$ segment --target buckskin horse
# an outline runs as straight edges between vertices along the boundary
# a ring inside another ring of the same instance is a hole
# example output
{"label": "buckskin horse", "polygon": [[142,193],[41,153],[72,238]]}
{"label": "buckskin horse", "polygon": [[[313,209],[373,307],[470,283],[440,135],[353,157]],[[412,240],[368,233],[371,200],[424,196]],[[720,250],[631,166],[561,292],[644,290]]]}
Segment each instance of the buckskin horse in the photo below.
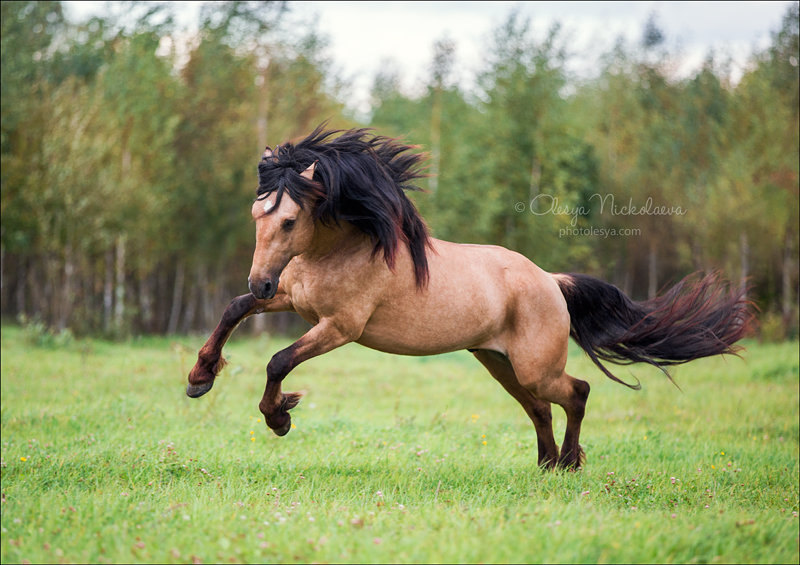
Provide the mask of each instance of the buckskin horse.
{"label": "buckskin horse", "polygon": [[[208,392],[225,363],[221,349],[238,324],[247,317],[265,312],[294,311],[314,326],[292,345],[274,354],[268,364],[266,386],[259,406],[268,427],[281,437],[291,429],[290,410],[300,401],[300,393],[282,393],[281,382],[296,365],[351,342],[389,353],[405,355],[428,355],[467,349],[523,408],[533,423],[537,436],[540,467],[579,468],[584,460],[579,438],[590,385],[566,373],[568,338],[572,337],[607,377],[633,388],[609,372],[602,360],[623,364],[642,362],[661,368],[713,355],[737,352],[735,344],[746,333],[752,316],[743,289],[732,289],[716,275],[686,277],[663,295],[641,302],[632,301],[614,286],[584,274],[550,274],[520,254],[498,246],[458,244],[433,238],[405,191],[418,189],[412,181],[423,176],[424,156],[413,147],[364,129],[330,131],[322,125],[301,141],[266,149],[258,166],[259,183],[251,212],[256,227],[256,245],[248,282],[250,293],[234,298],[200,352],[188,379],[187,396],[198,397]],[[560,451],[553,436],[551,402],[563,407],[568,421]]]}

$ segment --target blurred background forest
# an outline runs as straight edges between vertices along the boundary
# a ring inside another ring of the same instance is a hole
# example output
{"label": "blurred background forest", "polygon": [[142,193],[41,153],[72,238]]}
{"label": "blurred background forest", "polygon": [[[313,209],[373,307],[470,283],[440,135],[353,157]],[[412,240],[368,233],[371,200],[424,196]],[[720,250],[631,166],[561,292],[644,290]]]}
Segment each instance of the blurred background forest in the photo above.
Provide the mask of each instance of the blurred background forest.
{"label": "blurred background forest", "polygon": [[[542,37],[532,32],[531,22],[512,9],[484,47],[487,58],[474,90],[465,90],[453,80],[454,43],[443,38],[433,46],[426,89],[414,96],[404,92],[391,65],[374,77],[371,115],[365,120],[347,107],[347,82],[336,76],[325,51],[326,37],[315,27],[287,29],[288,2],[216,2],[202,6],[199,29],[179,65],[169,3],[131,4],[126,26],[114,17],[94,17],[78,24],[68,21],[60,2],[2,2],[2,241],[1,296],[3,320],[31,320],[54,332],[116,336],[210,331],[230,298],[244,293],[254,245],[254,228],[248,214],[256,186],[256,166],[263,147],[302,136],[326,119],[332,128],[373,127],[381,135],[400,136],[428,151],[430,176],[414,199],[436,237],[457,241],[498,244],[520,251],[546,270],[584,272],[609,280],[637,299],[646,298],[689,272],[720,270],[735,284],[751,281],[751,297],[760,309],[762,336],[774,340],[798,335],[798,3],[793,3],[775,24],[770,47],[753,52],[743,76],[733,82],[726,61],[710,53],[702,67],[687,77],[674,73],[677,62],[654,18],[643,23],[639,42],[620,41],[604,55],[595,77],[580,80],[568,73],[568,38],[557,25]],[[608,194],[617,206],[665,206],[666,213],[611,213]],[[292,319],[277,315],[263,322],[273,331],[286,330]],[[615,237],[598,236],[598,229],[634,230]],[[582,213],[557,213],[548,205],[556,199],[561,207]]]}

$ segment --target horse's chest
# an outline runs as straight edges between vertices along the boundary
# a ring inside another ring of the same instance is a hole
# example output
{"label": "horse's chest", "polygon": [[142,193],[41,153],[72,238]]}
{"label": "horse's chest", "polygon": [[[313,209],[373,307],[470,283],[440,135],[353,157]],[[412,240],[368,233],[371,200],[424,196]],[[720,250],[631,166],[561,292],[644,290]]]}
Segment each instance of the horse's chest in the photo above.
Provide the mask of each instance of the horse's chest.
{"label": "horse's chest", "polygon": [[319,309],[317,308],[313,299],[313,293],[310,293],[303,283],[299,281],[291,281],[287,286],[286,291],[292,303],[294,310],[305,320],[315,326],[319,322],[320,316]]}

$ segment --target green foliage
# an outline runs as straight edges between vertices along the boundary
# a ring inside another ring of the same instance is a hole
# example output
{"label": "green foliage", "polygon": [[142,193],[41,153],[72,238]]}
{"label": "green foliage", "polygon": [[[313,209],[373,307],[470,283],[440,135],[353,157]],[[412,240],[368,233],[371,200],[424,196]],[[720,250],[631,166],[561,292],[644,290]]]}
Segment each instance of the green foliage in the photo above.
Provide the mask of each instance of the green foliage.
{"label": "green foliage", "polygon": [[785,325],[781,315],[775,312],[769,312],[761,317],[760,323],[759,334],[760,339],[766,342],[779,342],[784,340],[787,338]]}
{"label": "green foliage", "polygon": [[324,45],[312,31],[287,41],[274,34],[286,11],[285,2],[225,2],[204,6],[202,29],[179,73],[176,51],[167,51],[175,32],[169,5],[131,2],[127,18],[110,15],[76,27],[63,20],[60,3],[17,2],[3,5],[2,246],[4,255],[3,314],[32,314],[52,328],[123,336],[133,331],[174,331],[195,326],[208,327],[224,304],[243,289],[252,238],[246,212],[254,190],[250,178],[269,125],[270,138],[282,139],[342,111],[328,91],[320,52]]}
{"label": "green foliage", "polygon": [[[347,113],[347,82],[338,77],[326,52],[327,39],[316,23],[289,24],[290,3],[229,1],[203,4],[199,29],[183,54],[175,48],[176,30],[171,4],[133,2],[80,25],[65,21],[59,1],[2,3],[2,231],[2,313],[12,318],[24,313],[55,329],[120,336],[145,332],[207,331],[230,298],[246,291],[247,268],[252,256],[252,228],[246,211],[253,196],[255,165],[263,147],[301,136],[326,119],[334,129],[362,126]],[[557,25],[539,35],[518,10],[511,10],[484,46],[486,57],[473,90],[457,86],[456,45],[445,37],[433,44],[429,74],[417,95],[405,93],[390,60],[375,78],[370,126],[382,135],[403,136],[429,154],[429,174],[415,200],[435,236],[455,241],[503,245],[524,254],[548,271],[584,271],[612,281],[638,300],[692,271],[722,270],[735,284],[751,283],[751,296],[763,312],[775,312],[782,329],[769,335],[798,335],[799,165],[798,3],[792,3],[774,32],[770,46],[753,53],[743,76],[734,83],[724,54],[709,54],[701,69],[684,78],[674,72],[680,62],[653,13],[643,25],[640,42],[618,42],[603,58],[595,76],[580,81],[570,74],[569,34]],[[667,213],[638,212],[650,202]],[[285,328],[289,319],[275,316],[274,328]]]}
{"label": "green foliage", "polygon": [[[308,391],[293,415],[294,429],[283,439],[270,434],[257,408],[269,355],[289,341],[235,335],[226,351],[230,363],[207,396],[195,400],[184,397],[185,379],[202,339],[141,338],[117,345],[98,340],[82,340],[80,347],[32,349],[20,328],[4,326],[2,330],[2,562],[220,562],[507,563],[798,562],[797,513],[799,509],[798,343],[748,344],[743,359],[711,358],[680,367],[675,375],[682,392],[650,368],[631,368],[643,381],[643,391],[633,392],[606,379],[579,350],[569,352],[570,372],[588,379],[593,385],[581,438],[589,460],[581,473],[547,473],[536,469],[536,433],[523,411],[467,352],[424,358],[394,357],[352,345],[299,366],[284,382],[286,389]],[[563,434],[565,417],[557,407],[553,415],[558,437]]]}
{"label": "green foliage", "polygon": [[55,331],[39,320],[32,320],[23,315],[18,319],[21,327],[21,340],[27,345],[46,348],[62,348],[70,346],[75,342],[72,332],[68,329],[63,329],[59,331]]}

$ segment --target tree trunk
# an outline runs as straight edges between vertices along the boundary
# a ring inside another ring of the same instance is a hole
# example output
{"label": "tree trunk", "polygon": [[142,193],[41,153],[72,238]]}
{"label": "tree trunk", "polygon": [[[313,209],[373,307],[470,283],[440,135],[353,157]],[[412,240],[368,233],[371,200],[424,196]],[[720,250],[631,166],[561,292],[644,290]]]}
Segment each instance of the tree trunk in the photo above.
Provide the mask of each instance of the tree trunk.
{"label": "tree trunk", "polygon": [[797,303],[797,287],[791,283],[796,274],[797,267],[796,260],[796,254],[793,249],[793,239],[791,231],[787,229],[784,242],[784,255],[782,265],[782,292],[781,303],[782,316],[785,330],[790,330],[792,325],[793,320],[794,308]]}
{"label": "tree trunk", "polygon": [[533,203],[540,192],[540,184],[542,172],[541,165],[535,155],[532,161],[531,170],[529,190],[529,200],[527,204],[529,206]]}
{"label": "tree trunk", "polygon": [[209,271],[207,263],[203,262],[198,270],[198,279],[197,283],[200,289],[200,317],[199,324],[200,328],[213,327],[214,323],[213,318],[214,318],[213,297],[212,286],[209,277]]}
{"label": "tree trunk", "polygon": [[201,285],[200,281],[201,277],[202,266],[199,264],[195,266],[194,275],[190,281],[190,295],[185,310],[184,321],[181,328],[183,334],[192,331],[196,326],[196,322],[198,307],[201,297]]}
{"label": "tree trunk", "polygon": [[28,264],[28,259],[22,255],[19,260],[19,272],[15,292],[15,300],[17,315],[20,316],[24,316],[27,314],[26,305],[27,268]]}
{"label": "tree trunk", "polygon": [[740,258],[741,270],[740,285],[742,289],[747,289],[747,281],[749,274],[749,240],[746,232],[742,231],[740,234]]}
{"label": "tree trunk", "polygon": [[55,327],[58,319],[59,303],[61,296],[57,290],[59,286],[61,269],[56,258],[48,254],[44,261],[45,276],[44,283],[44,300],[41,304],[46,305],[46,309],[43,313],[43,317],[46,324],[51,327]]}
{"label": "tree trunk", "polygon": [[5,312],[6,310],[6,302],[7,304],[6,296],[7,286],[5,283],[5,264],[6,260],[5,251],[5,247],[0,243],[0,311]]}
{"label": "tree trunk", "polygon": [[429,181],[429,187],[432,194],[435,194],[438,188],[438,176],[440,171],[441,151],[441,128],[442,106],[442,88],[438,86],[434,89],[433,98],[433,104],[431,120],[431,165]]}
{"label": "tree trunk", "polygon": [[46,291],[42,282],[45,274],[41,272],[45,267],[39,262],[35,256],[30,259],[29,267],[27,271],[27,284],[30,290],[30,295],[32,310],[32,315],[39,313],[42,317],[43,322],[46,308]]}
{"label": "tree trunk", "polygon": [[628,258],[626,260],[626,264],[624,272],[624,277],[623,282],[621,288],[624,294],[628,296],[632,296],[632,282],[635,278],[633,271],[634,271],[634,262],[629,254]]}
{"label": "tree trunk", "polygon": [[695,238],[691,243],[692,256],[692,260],[693,266],[695,271],[707,271],[703,247],[699,239]]}
{"label": "tree trunk", "polygon": [[658,289],[658,280],[657,282],[658,274],[658,260],[656,246],[654,242],[651,242],[649,250],[648,261],[648,298],[652,299],[656,296]]}
{"label": "tree trunk", "polygon": [[117,239],[116,246],[115,277],[115,285],[114,294],[115,298],[114,309],[114,327],[115,331],[119,332],[123,330],[125,311],[125,274],[126,252],[126,237],[120,234]]}
{"label": "tree trunk", "polygon": [[181,303],[183,294],[184,276],[184,271],[185,267],[183,258],[179,258],[176,265],[176,270],[172,297],[172,301],[167,329],[167,334],[172,334],[176,333],[181,310]]}
{"label": "tree trunk", "polygon": [[75,298],[74,285],[74,276],[75,270],[73,249],[72,245],[68,243],[65,247],[64,256],[64,275],[62,291],[62,295],[57,324],[56,326],[58,330],[63,330],[68,326],[74,305]]}
{"label": "tree trunk", "polygon": [[[268,132],[269,120],[268,116],[269,110],[270,91],[269,86],[269,61],[267,60],[261,68],[260,81],[260,88],[258,112],[258,118],[256,122],[257,132],[256,132],[259,145],[259,150],[262,151],[266,148],[268,141]],[[253,316],[253,322],[254,331],[260,333],[265,331],[266,327],[266,316]],[[233,298],[229,296],[229,300]]]}
{"label": "tree trunk", "polygon": [[261,67],[258,79],[260,83],[259,88],[258,113],[256,124],[257,131],[256,138],[259,144],[259,150],[263,151],[268,142],[268,125],[269,97],[270,93],[268,85],[268,79],[269,63],[267,62]]}
{"label": "tree trunk", "polygon": [[141,329],[145,332],[150,333],[155,330],[152,326],[153,318],[153,274],[151,273],[145,276],[141,276],[139,280],[139,304],[141,312]]}
{"label": "tree trunk", "polygon": [[110,248],[106,250],[104,261],[105,272],[103,288],[103,328],[105,332],[110,332],[113,306],[113,250]]}
{"label": "tree trunk", "polygon": [[158,317],[156,321],[157,325],[157,331],[162,332],[166,332],[168,327],[169,319],[167,312],[169,309],[169,297],[170,293],[169,284],[169,273],[163,262],[158,265],[158,273],[156,279],[156,311]]}

